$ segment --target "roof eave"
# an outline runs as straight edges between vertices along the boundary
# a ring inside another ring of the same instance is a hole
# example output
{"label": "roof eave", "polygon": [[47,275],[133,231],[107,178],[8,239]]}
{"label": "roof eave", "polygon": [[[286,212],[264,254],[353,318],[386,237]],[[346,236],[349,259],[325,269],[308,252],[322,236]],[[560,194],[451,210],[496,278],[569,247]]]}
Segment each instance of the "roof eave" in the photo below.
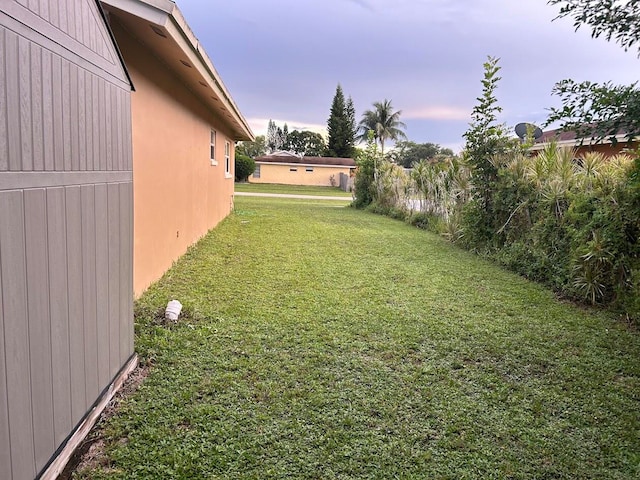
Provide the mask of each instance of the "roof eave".
{"label": "roof eave", "polygon": [[173,10],[177,8],[174,2],[167,0],[100,0],[102,4],[110,6],[122,10],[153,24],[158,25],[164,25],[168,16],[172,15]]}
{"label": "roof eave", "polygon": [[[233,125],[234,135],[234,140],[249,140],[254,141],[255,137],[248,123],[233,100],[208,56],[191,30],[178,7],[174,2],[167,0],[101,0],[103,4],[113,7],[136,17],[156,27],[182,51],[186,59],[197,72],[201,78],[198,83],[203,89],[191,88],[194,93],[221,115],[223,119]],[[178,75],[186,78],[187,74],[176,68]],[[150,36],[155,33],[145,33]]]}
{"label": "roof eave", "polygon": [[[601,140],[587,139],[574,139],[558,141],[555,141],[555,144],[560,147],[572,147],[591,146],[608,144],[612,144],[610,137]],[[530,147],[530,150],[536,151],[544,149],[548,145],[553,142],[553,138],[548,141],[537,143]],[[627,135],[620,134],[615,136],[617,143],[625,143],[638,141],[638,137],[629,140]]]}
{"label": "roof eave", "polygon": [[234,140],[255,140],[255,136],[252,131],[248,123],[237,106],[212,63],[206,52],[189,27],[180,10],[176,5],[173,11],[169,18],[171,22],[165,26],[175,41],[178,41],[185,52],[193,61],[193,63],[204,77],[208,86],[227,109],[229,113],[228,117],[239,122],[244,134],[243,136]]}

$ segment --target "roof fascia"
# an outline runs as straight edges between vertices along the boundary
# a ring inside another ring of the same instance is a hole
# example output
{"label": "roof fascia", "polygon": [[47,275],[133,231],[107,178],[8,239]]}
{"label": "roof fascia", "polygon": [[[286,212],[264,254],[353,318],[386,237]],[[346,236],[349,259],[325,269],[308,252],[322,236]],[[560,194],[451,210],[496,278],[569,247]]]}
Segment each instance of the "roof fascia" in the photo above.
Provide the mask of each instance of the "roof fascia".
{"label": "roof fascia", "polygon": [[181,12],[175,3],[169,0],[101,0],[104,4],[121,10],[144,20],[154,25],[162,27],[168,32],[171,38],[180,48],[206,81],[209,87],[239,124],[248,138],[255,141],[255,137],[248,123],[231,97],[211,61],[188,25]]}
{"label": "roof fascia", "polygon": [[203,76],[211,89],[229,111],[240,124],[247,135],[254,141],[255,137],[248,123],[231,97],[222,80],[203,48],[201,48],[199,42],[187,24],[178,8],[176,7],[168,22],[164,26],[171,36],[188,58],[194,66]]}
{"label": "roof fascia", "polygon": [[168,18],[176,7],[175,3],[168,0],[100,0],[104,4],[122,10],[156,25],[165,26]]}
{"label": "roof fascia", "polygon": [[[577,147],[586,146],[605,145],[614,143],[610,140],[610,136],[600,141],[598,141],[591,139],[584,139],[584,141],[580,142],[580,139],[574,139],[559,141],[555,141],[556,145],[561,147],[566,146]],[[528,149],[536,151],[543,149],[554,140],[548,140],[550,141],[535,144]],[[614,136],[618,143],[628,143],[628,136],[621,134]],[[636,139],[632,139],[631,141],[636,141]]]}

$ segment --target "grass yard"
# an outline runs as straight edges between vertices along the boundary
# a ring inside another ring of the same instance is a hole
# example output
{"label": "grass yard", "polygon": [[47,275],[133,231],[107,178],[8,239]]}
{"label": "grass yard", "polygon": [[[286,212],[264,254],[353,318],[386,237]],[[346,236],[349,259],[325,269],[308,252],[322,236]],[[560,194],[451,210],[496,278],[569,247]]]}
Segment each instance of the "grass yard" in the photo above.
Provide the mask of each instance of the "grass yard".
{"label": "grass yard", "polygon": [[344,197],[351,200],[352,196],[351,192],[345,192],[336,187],[312,186],[289,185],[275,184],[261,184],[239,183],[235,183],[235,191],[239,192],[262,193],[294,194],[303,195],[333,196],[340,197]]}
{"label": "grass yard", "polygon": [[[320,479],[640,479],[640,338],[605,312],[590,311],[556,300],[551,292],[456,248],[436,236],[390,219],[319,201],[237,197],[236,212],[200,242],[137,302],[136,347],[151,373],[137,392],[123,402],[119,413],[104,425],[107,458],[93,469],[76,473],[79,478],[158,479],[260,479],[283,478]],[[173,327],[161,326],[154,317],[173,297],[184,303],[186,317]]]}

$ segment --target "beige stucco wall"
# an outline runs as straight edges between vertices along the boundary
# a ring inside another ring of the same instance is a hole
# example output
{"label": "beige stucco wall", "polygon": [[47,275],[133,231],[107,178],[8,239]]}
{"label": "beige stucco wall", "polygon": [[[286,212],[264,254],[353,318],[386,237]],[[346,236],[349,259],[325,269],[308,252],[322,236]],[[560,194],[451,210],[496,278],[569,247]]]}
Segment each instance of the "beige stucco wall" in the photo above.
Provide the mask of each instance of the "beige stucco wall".
{"label": "beige stucco wall", "polygon": [[[163,274],[189,247],[229,214],[232,208],[234,186],[233,173],[234,143],[223,123],[201,104],[167,67],[149,53],[140,42],[122,29],[117,22],[112,22],[112,28],[135,86],[132,98],[134,212],[134,290],[136,297]],[[210,128],[216,129],[216,152],[217,166],[210,165]],[[231,174],[228,179],[225,174],[224,141],[230,142],[231,158]]]}
{"label": "beige stucco wall", "polygon": [[[339,185],[340,172],[349,175],[350,168],[345,166],[326,166],[312,165],[290,164],[280,164],[258,163],[260,166],[260,178],[249,177],[249,183],[256,183],[280,184],[293,185],[331,186],[331,175],[335,180],[335,186]],[[312,172],[305,171],[309,168],[313,168]],[[297,171],[290,171],[293,169]]]}

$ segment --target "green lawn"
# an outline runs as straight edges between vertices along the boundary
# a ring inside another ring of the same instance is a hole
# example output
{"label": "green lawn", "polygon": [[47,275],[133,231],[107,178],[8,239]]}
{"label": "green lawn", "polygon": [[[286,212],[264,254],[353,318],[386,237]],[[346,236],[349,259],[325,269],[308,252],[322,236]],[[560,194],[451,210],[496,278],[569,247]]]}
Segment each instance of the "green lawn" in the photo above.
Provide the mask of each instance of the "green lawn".
{"label": "green lawn", "polygon": [[[235,212],[191,250],[137,302],[137,350],[151,369],[148,379],[105,426],[108,458],[96,469],[79,473],[80,478],[161,479],[373,478],[476,479],[640,479],[640,338],[605,312],[589,311],[557,300],[551,292],[454,247],[438,237],[390,219],[323,202],[238,197]],[[174,297],[185,303],[186,318],[172,327],[161,326],[153,317]]]}
{"label": "green lawn", "polygon": [[263,184],[235,183],[235,191],[240,192],[263,193],[297,194],[300,195],[316,195],[329,196],[344,197],[348,199],[352,199],[352,194],[341,190],[337,187],[308,186],[273,184]]}

